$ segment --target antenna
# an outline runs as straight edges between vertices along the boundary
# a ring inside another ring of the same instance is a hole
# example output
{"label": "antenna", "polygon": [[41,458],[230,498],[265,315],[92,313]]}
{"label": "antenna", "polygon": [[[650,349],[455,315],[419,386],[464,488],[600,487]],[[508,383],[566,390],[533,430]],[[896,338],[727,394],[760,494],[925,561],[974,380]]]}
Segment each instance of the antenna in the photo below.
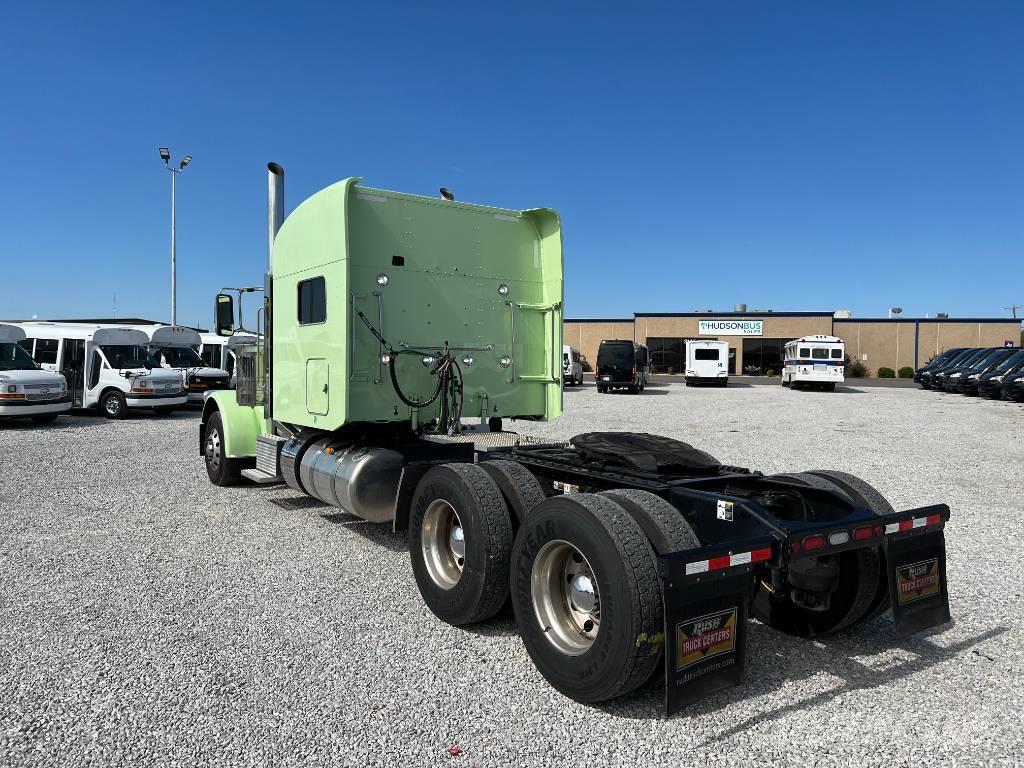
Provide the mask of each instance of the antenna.
{"label": "antenna", "polygon": [[1024,305],[1018,304],[1012,304],[1006,307],[1003,307],[1004,310],[1008,310],[1012,312],[1013,319],[1017,319],[1017,312],[1016,314],[1017,309],[1021,309],[1024,308]]}

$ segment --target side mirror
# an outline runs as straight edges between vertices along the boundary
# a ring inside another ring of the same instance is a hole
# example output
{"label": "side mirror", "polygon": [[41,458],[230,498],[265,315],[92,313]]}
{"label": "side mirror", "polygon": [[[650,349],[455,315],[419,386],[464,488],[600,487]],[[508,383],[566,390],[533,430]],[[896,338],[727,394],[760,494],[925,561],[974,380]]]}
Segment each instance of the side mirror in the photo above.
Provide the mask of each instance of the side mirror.
{"label": "side mirror", "polygon": [[233,299],[230,295],[224,294],[219,294],[216,296],[215,311],[215,331],[217,335],[227,337],[233,335],[234,331],[234,316]]}

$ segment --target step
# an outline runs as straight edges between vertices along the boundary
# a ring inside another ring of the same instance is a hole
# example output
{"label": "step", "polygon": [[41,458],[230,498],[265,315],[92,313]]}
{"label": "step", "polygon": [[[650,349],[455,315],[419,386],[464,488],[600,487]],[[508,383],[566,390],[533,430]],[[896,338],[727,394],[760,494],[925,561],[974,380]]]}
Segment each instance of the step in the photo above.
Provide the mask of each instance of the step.
{"label": "step", "polygon": [[246,468],[241,471],[242,476],[258,484],[271,484],[284,482],[280,475],[273,475],[254,468]]}

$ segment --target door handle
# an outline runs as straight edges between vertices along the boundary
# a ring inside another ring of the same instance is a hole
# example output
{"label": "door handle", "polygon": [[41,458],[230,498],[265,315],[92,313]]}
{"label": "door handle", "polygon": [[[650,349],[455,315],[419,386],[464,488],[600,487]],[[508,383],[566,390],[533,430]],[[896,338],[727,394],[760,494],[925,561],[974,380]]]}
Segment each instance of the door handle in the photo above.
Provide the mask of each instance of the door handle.
{"label": "door handle", "polygon": [[325,393],[325,395],[328,391],[328,384],[325,383],[323,387],[323,393]]}

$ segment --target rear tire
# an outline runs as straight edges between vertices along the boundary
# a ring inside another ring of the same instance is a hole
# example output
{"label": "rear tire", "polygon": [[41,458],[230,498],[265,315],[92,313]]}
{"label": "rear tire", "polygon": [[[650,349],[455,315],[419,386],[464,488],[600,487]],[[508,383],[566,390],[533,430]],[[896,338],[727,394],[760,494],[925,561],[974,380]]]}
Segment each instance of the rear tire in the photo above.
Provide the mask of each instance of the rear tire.
{"label": "rear tire", "polygon": [[449,464],[431,468],[419,482],[412,498],[408,540],[413,572],[422,597],[434,615],[447,623],[457,626],[483,621],[492,617],[501,609],[509,593],[509,561],[512,542],[512,529],[509,512],[498,486],[486,471],[475,464]]}
{"label": "rear tire", "polygon": [[656,555],[661,556],[671,553],[699,547],[700,543],[692,528],[682,515],[671,503],[653,493],[637,489],[614,489],[597,494],[611,499],[624,509],[641,528]]}
{"label": "rear tire", "polygon": [[33,423],[40,425],[51,424],[60,414],[58,413],[50,413],[44,414],[32,415],[30,418]]}
{"label": "rear tire", "polygon": [[223,487],[234,485],[241,479],[242,460],[230,458],[225,455],[224,429],[220,412],[215,410],[207,422],[204,441],[204,460],[210,481],[216,486]]}
{"label": "rear tire", "polygon": [[513,461],[503,460],[483,461],[478,464],[491,478],[499,489],[506,504],[515,528],[521,526],[526,520],[531,509],[541,502],[547,497],[538,479],[523,465]]}
{"label": "rear tire", "polygon": [[[895,510],[883,495],[865,480],[846,472],[831,470],[810,470],[809,474],[820,476],[843,488],[854,501],[877,515],[893,514]],[[884,613],[890,606],[890,598],[887,569],[881,548],[876,549],[880,564],[878,588],[870,606],[864,616],[856,622],[862,623],[876,618]]]}
{"label": "rear tire", "polygon": [[[882,572],[880,558],[877,549],[858,549],[838,553],[838,585],[831,594],[830,607],[824,611],[812,611],[794,603],[788,595],[774,596],[763,583],[759,585],[751,606],[751,614],[763,623],[786,633],[806,637],[811,637],[838,632],[864,619],[873,606]],[[778,477],[809,486],[838,493],[856,504],[860,503],[837,482],[809,472],[779,475]]]}
{"label": "rear tire", "polygon": [[523,642],[538,671],[559,691],[573,700],[586,703],[603,701],[631,692],[647,680],[657,667],[664,645],[662,599],[655,558],[643,532],[628,512],[608,497],[582,493],[551,497],[535,508],[518,534],[512,554],[511,590],[516,620]]}
{"label": "rear tire", "polygon": [[124,395],[119,390],[110,390],[103,395],[100,401],[100,410],[106,418],[119,420],[127,417],[128,413],[128,409]]}

